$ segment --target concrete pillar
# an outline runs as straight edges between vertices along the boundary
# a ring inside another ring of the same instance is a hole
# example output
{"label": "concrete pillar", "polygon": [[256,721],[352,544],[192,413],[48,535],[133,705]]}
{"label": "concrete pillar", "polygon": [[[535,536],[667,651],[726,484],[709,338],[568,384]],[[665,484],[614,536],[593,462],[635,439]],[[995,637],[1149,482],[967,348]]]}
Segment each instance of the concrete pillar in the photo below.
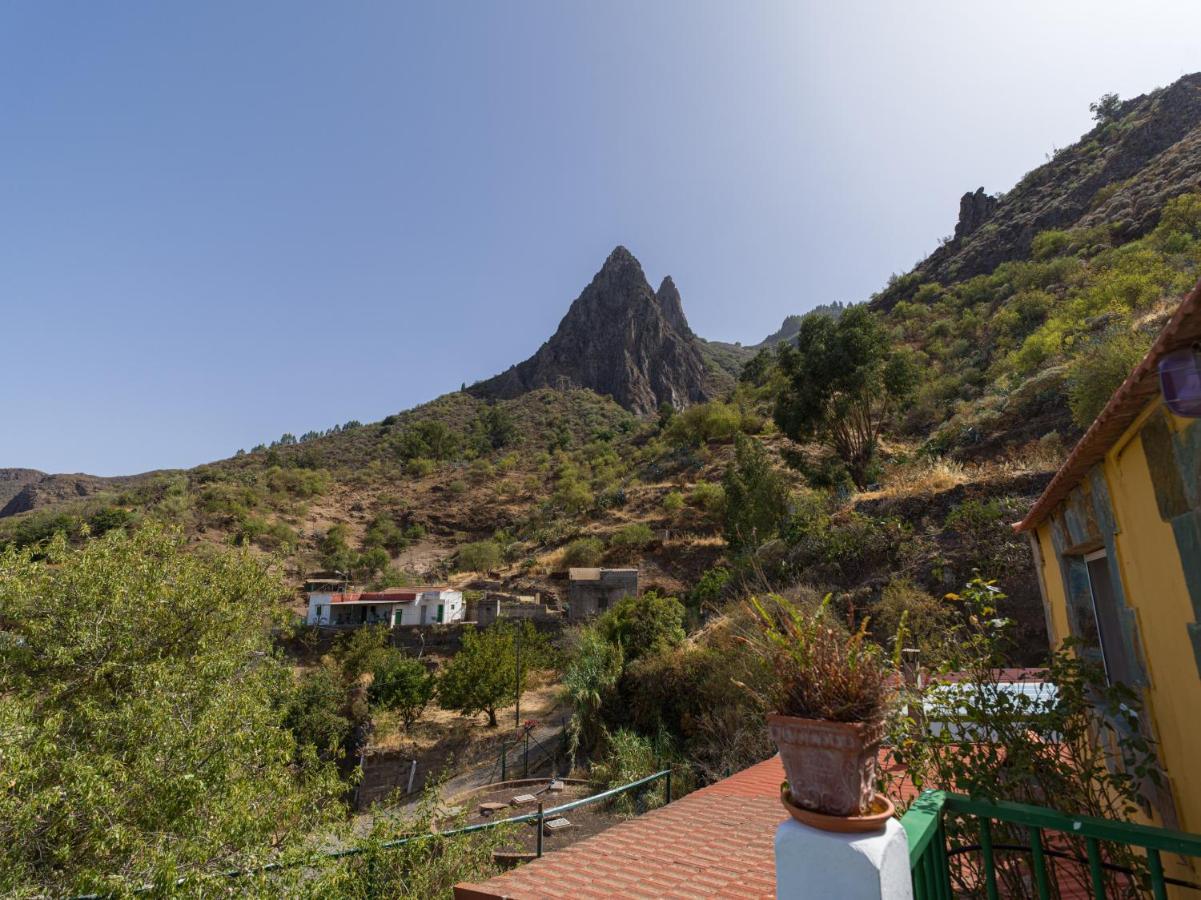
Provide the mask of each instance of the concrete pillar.
{"label": "concrete pillar", "polygon": [[913,894],[907,841],[904,830],[897,820],[891,818],[883,831],[871,834],[838,834],[815,829],[790,819],[778,826],[775,841],[777,896],[781,900],[804,900],[808,898],[838,898],[842,900],[912,900]]}

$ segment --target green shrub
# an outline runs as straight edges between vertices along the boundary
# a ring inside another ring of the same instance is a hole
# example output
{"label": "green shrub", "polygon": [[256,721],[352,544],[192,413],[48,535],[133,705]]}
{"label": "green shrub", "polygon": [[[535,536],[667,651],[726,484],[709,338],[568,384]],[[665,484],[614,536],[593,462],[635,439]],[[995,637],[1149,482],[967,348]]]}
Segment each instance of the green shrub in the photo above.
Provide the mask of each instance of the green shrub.
{"label": "green shrub", "polygon": [[707,603],[715,603],[721,599],[725,590],[731,579],[730,570],[723,566],[714,566],[703,573],[690,593],[689,598],[692,605],[697,606]]}
{"label": "green shrub", "polygon": [[743,415],[736,406],[718,401],[692,406],[672,417],[666,428],[665,435],[668,441],[678,446],[696,447],[712,441],[731,441],[743,428]]}
{"label": "green shrub", "polygon": [[1091,343],[1075,357],[1068,369],[1068,397],[1073,421],[1079,428],[1087,428],[1106,405],[1111,396],[1141,360],[1151,343],[1141,334],[1122,331]]}
{"label": "green shrub", "polygon": [[609,538],[609,548],[619,555],[627,555],[644,549],[654,542],[655,538],[651,527],[644,523],[630,523],[620,528]]}
{"label": "green shrub", "polygon": [[727,468],[723,485],[725,504],[725,532],[727,543],[736,551],[753,550],[777,533],[787,514],[788,491],[783,479],[772,467],[767,455],[758,441],[740,436],[736,442],[735,461]]}
{"label": "green shrub", "polygon": [[387,514],[379,514],[370,523],[365,533],[363,543],[365,548],[383,548],[391,553],[398,553],[407,546],[408,540],[403,531],[392,516]]}
{"label": "green shrub", "polygon": [[456,555],[456,567],[462,571],[471,571],[486,572],[498,569],[501,565],[503,556],[501,547],[494,540],[485,540],[465,544],[459,548]]}
{"label": "green shrub", "polygon": [[599,565],[603,557],[604,551],[604,543],[597,537],[583,537],[575,540],[568,544],[563,553],[563,566],[568,567],[594,567]]}
{"label": "green shrub", "polygon": [[708,517],[716,521],[723,517],[725,506],[725,494],[724,489],[720,483],[708,482],[699,482],[693,488],[689,495],[688,500],[689,505],[701,511]]}
{"label": "green shrub", "polygon": [[568,728],[569,750],[573,757],[579,750],[592,751],[606,734],[601,711],[611,699],[624,666],[621,648],[605,639],[595,628],[588,627],[580,631],[563,676],[564,691],[574,711]]}
{"label": "green shrub", "polygon": [[662,503],[665,512],[673,516],[680,512],[685,507],[685,497],[680,491],[671,491],[664,496]]}
{"label": "green shrub", "polygon": [[597,632],[612,643],[621,646],[626,660],[633,661],[644,655],[677,645],[686,638],[683,626],[685,608],[675,597],[660,596],[656,591],[649,591],[640,596],[626,596],[597,619],[595,626]]}
{"label": "green shrub", "polygon": [[407,460],[405,467],[406,474],[413,478],[423,478],[431,474],[435,469],[435,463],[431,460],[427,458],[416,457],[411,459]]}
{"label": "green shrub", "polygon": [[327,665],[319,665],[302,674],[286,704],[283,724],[293,733],[298,749],[310,748],[318,759],[329,761],[341,759],[353,724],[345,713],[347,702],[346,686],[337,669]]}
{"label": "green shrub", "polygon": [[573,477],[566,477],[560,479],[552,500],[555,507],[562,510],[569,515],[580,515],[588,511],[595,505],[596,497],[587,485]]}
{"label": "green shrub", "polygon": [[884,589],[879,602],[872,612],[871,624],[874,635],[881,645],[893,647],[895,640],[900,636],[904,648],[912,647],[919,650],[921,663],[929,667],[936,667],[945,658],[947,635],[954,618],[954,611],[948,603],[932,596],[915,585],[907,577],[891,581]]}

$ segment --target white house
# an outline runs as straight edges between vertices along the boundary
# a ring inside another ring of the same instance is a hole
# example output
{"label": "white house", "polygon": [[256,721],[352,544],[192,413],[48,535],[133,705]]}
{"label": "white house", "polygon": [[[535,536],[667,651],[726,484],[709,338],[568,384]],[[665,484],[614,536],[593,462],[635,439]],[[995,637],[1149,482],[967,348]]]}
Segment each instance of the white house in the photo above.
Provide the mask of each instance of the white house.
{"label": "white house", "polygon": [[464,620],[465,607],[462,592],[443,586],[423,586],[370,592],[339,592],[335,593],[316,591],[309,594],[307,624],[348,627],[371,624],[398,625],[425,625]]}

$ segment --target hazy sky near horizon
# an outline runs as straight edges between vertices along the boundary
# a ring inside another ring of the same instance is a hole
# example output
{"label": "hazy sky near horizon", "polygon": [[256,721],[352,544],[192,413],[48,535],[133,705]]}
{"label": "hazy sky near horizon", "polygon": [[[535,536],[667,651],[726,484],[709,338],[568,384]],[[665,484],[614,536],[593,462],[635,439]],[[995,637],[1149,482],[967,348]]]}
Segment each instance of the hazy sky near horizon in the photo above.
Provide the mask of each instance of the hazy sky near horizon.
{"label": "hazy sky near horizon", "polygon": [[863,300],[952,232],[960,195],[979,186],[999,192],[1091,127],[1088,103],[1109,90],[1131,98],[1200,68],[1201,5],[1195,2],[699,2],[355,2],[76,3],[30,0],[0,5],[0,413],[0,465],[114,475],[202,463],[277,437],[356,419],[372,421],[502,370],[537,349],[616,243],[630,247],[654,284],[672,274],[695,332],[708,338],[756,343],[792,314],[824,302]]}

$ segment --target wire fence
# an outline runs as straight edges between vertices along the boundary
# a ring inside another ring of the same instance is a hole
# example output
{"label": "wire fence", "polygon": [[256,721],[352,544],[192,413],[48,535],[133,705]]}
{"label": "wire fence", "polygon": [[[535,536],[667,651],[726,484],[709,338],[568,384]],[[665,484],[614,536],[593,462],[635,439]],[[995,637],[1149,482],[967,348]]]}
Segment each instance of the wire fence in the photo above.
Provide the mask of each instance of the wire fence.
{"label": "wire fence", "polygon": [[[404,848],[417,842],[458,837],[524,823],[537,822],[536,857],[542,857],[545,822],[569,811],[592,804],[610,801],[624,794],[644,790],[662,779],[665,786],[665,803],[672,803],[672,770],[668,768],[631,782],[594,795],[546,809],[540,800],[536,811],[516,816],[463,826],[443,831],[433,831],[366,845],[355,846],[341,850],[316,852],[288,860],[245,869],[235,869],[222,873],[226,879],[233,880],[267,875],[303,868],[314,869],[342,860]],[[78,894],[71,900],[106,900],[118,894]],[[160,886],[144,885],[129,892],[133,894],[147,894],[160,890]],[[190,877],[184,876],[173,881],[174,887],[179,888],[187,884]]]}

